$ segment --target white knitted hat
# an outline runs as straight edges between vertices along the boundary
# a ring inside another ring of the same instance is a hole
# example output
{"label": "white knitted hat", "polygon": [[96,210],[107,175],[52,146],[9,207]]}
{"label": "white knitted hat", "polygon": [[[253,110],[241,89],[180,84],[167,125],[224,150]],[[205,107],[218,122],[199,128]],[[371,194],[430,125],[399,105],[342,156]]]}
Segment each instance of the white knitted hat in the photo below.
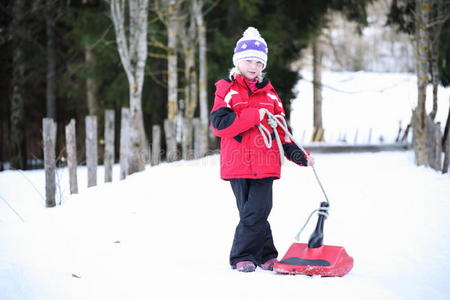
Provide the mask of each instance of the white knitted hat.
{"label": "white knitted hat", "polygon": [[233,60],[233,64],[237,67],[238,62],[242,60],[255,60],[259,61],[263,64],[263,68],[265,68],[267,64],[268,54],[268,49],[267,44],[260,34],[256,28],[252,27],[248,27],[244,32],[242,38],[237,41],[236,46],[234,50]]}

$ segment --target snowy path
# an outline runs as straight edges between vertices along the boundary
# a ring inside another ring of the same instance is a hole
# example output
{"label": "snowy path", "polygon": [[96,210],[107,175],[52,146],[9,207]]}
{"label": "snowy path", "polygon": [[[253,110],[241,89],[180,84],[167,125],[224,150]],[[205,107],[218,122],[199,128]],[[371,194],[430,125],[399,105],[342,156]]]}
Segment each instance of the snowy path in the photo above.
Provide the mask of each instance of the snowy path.
{"label": "snowy path", "polygon": [[[25,220],[24,224],[7,208],[4,202],[0,202],[0,300],[120,299],[361,299],[450,299],[450,178],[427,169],[414,167],[411,153],[393,152],[372,154],[316,154],[317,170],[329,195],[332,208],[325,230],[325,244],[342,245],[355,260],[354,269],[344,278],[326,278],[278,275],[258,269],[256,273],[244,274],[231,270],[228,265],[228,253],[238,215],[229,184],[218,179],[218,155],[199,160],[160,165],[122,181],[82,190],[80,194],[66,199],[62,206],[52,209],[41,208],[39,196],[18,172],[0,172],[0,196],[9,201]],[[274,206],[270,219],[275,240],[281,257],[292,242],[292,238],[322,197],[311,170],[286,162],[282,174],[283,178],[274,184]],[[25,174],[43,192],[42,171],[32,171]],[[85,168],[79,168],[80,188],[85,183]]]}

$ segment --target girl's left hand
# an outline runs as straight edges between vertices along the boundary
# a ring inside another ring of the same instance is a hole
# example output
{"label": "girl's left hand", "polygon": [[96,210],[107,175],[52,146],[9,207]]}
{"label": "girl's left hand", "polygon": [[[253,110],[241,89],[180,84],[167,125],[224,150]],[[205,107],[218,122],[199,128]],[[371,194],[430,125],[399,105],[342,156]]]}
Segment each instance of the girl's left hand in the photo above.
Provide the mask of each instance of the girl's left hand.
{"label": "girl's left hand", "polygon": [[312,156],[308,155],[307,154],[306,160],[307,158],[307,166],[314,166],[315,162],[314,158]]}

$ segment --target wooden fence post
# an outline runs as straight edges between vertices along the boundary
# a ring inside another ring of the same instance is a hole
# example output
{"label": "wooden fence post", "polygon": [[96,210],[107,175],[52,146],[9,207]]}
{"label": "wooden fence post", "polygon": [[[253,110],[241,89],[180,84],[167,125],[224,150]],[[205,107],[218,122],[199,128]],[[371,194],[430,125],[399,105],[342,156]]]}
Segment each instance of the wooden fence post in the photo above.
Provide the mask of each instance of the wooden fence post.
{"label": "wooden fence post", "polygon": [[426,125],[427,139],[428,165],[435,170],[441,171],[442,163],[441,154],[442,156],[442,141],[441,134],[440,123],[434,123],[430,116],[426,116]]}
{"label": "wooden fence post", "polygon": [[69,175],[70,191],[71,194],[75,194],[78,193],[77,172],[77,163],[76,140],[76,131],[75,127],[76,123],[75,119],[71,119],[69,123],[65,128],[66,143],[67,159]]}
{"label": "wooden fence post", "polygon": [[401,139],[401,142],[404,143],[408,143],[408,135],[410,131],[411,127],[411,124],[408,124],[405,130]]}
{"label": "wooden fence post", "polygon": [[97,135],[97,116],[86,116],[86,159],[88,175],[88,187],[97,186],[97,166],[98,162]]}
{"label": "wooden fence post", "polygon": [[56,204],[55,198],[56,190],[56,159],[55,155],[56,133],[56,125],[52,118],[43,118],[43,134],[44,156],[44,162],[46,178],[46,207],[54,207]]}
{"label": "wooden fence post", "polygon": [[431,150],[435,151],[434,170],[441,171],[442,169],[442,143],[441,130],[441,126],[439,122],[438,122],[434,124],[433,128],[435,129],[433,131],[434,143],[435,148]]}
{"label": "wooden fence post", "polygon": [[402,123],[403,122],[399,121],[399,126],[397,134],[395,141],[396,143],[400,142],[402,133]]}
{"label": "wooden fence post", "polygon": [[450,160],[450,129],[447,133],[447,136],[446,141],[444,145],[445,148],[444,149],[445,155],[442,169],[442,173],[447,173],[449,168]]}
{"label": "wooden fence post", "polygon": [[428,166],[434,168],[435,157],[435,153],[434,148],[435,148],[434,131],[434,125],[433,121],[430,116],[427,115],[425,118],[425,131],[427,136],[426,147],[427,147],[426,152],[428,156]]}
{"label": "wooden fence post", "polygon": [[182,159],[187,160],[189,160],[193,158],[193,128],[192,119],[186,118],[185,117],[183,121],[182,134]]}
{"label": "wooden fence post", "polygon": [[178,158],[177,148],[176,133],[176,121],[174,120],[165,119],[164,122],[164,128],[166,139],[166,160],[169,162],[176,161]]}
{"label": "wooden fence post", "polygon": [[114,152],[115,124],[115,110],[106,110],[105,113],[105,133],[104,131],[105,143],[104,163],[105,171],[105,182],[112,182],[112,177],[114,161]]}
{"label": "wooden fence post", "polygon": [[161,127],[158,125],[153,125],[152,128],[152,148],[151,161],[151,165],[154,166],[159,164],[161,159]]}
{"label": "wooden fence post", "polygon": [[199,118],[194,118],[192,121],[193,130],[194,138],[194,144],[193,148],[194,154],[194,158],[197,159],[203,157],[202,152],[204,152],[204,148],[205,148],[202,143],[204,142],[204,140],[202,134],[202,126],[201,122]]}
{"label": "wooden fence post", "polygon": [[121,111],[121,119],[120,142],[120,180],[125,179],[128,175],[129,167],[128,169],[129,164],[128,160],[129,152],[129,125],[130,119],[129,121],[130,113],[129,108],[123,107]]}

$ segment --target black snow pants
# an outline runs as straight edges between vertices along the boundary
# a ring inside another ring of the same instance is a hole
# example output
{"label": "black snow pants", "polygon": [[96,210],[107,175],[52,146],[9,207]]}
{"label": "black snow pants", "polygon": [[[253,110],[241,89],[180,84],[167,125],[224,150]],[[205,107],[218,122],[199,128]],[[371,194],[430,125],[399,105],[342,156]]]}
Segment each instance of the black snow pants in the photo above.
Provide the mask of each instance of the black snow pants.
{"label": "black snow pants", "polygon": [[230,179],[231,186],[237,201],[237,206],[239,211],[240,221],[236,228],[234,239],[230,255],[230,263],[233,268],[239,261],[251,261],[258,265],[260,265],[269,259],[278,257],[278,253],[274,245],[270,225],[267,219],[272,208],[272,192],[273,178],[264,178],[262,179]]}

